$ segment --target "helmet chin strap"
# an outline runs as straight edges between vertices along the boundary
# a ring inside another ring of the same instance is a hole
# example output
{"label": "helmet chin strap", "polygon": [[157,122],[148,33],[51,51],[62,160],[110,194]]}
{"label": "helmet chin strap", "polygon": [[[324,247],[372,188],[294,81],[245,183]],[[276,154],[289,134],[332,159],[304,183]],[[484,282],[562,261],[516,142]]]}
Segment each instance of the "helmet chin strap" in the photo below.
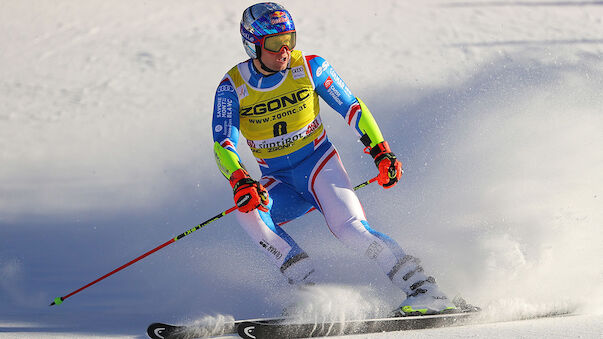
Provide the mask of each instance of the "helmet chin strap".
{"label": "helmet chin strap", "polygon": [[260,64],[262,69],[265,71],[269,72],[275,74],[273,73],[277,73],[280,71],[273,70],[268,67],[262,62],[261,58],[258,58]]}
{"label": "helmet chin strap", "polygon": [[261,66],[262,70],[269,72],[274,74],[280,72],[280,71],[270,69],[269,67],[265,65],[261,59],[261,47],[257,45],[256,46],[256,52],[257,58]]}

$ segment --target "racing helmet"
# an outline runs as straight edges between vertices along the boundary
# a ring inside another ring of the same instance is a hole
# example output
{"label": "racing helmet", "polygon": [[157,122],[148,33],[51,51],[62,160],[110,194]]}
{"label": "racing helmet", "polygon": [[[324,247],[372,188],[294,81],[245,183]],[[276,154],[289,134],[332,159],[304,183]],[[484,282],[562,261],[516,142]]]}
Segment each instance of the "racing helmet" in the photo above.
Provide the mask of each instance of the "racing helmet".
{"label": "racing helmet", "polygon": [[252,5],[246,9],[243,13],[240,25],[240,31],[245,51],[252,59],[259,58],[262,45],[269,51],[278,52],[283,45],[277,45],[284,40],[270,39],[270,37],[290,33],[289,38],[285,44],[290,50],[295,46],[295,25],[289,12],[282,6],[276,3],[270,2],[265,2]]}

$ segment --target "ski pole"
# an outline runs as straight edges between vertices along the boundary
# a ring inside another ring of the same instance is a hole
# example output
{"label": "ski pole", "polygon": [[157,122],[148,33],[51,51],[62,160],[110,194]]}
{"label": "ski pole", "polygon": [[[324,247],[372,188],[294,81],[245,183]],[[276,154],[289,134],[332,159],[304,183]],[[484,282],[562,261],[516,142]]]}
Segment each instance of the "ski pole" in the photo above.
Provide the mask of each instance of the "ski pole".
{"label": "ski pole", "polygon": [[368,180],[354,187],[354,191],[355,191],[368,185],[376,181],[377,181],[378,177],[374,177],[374,178]]}
{"label": "ski pole", "polygon": [[[210,223],[221,218],[237,209],[236,205],[223,212],[184,232],[164,243],[147,252],[125,264],[74,291],[62,297],[58,297],[54,299],[50,306],[62,304],[64,300],[99,282],[148,256],[175,242],[200,229]],[[354,187],[354,190],[360,189],[377,180],[376,176],[375,178],[366,181]],[[308,211],[308,212],[312,211],[314,208]]]}
{"label": "ski pole", "polygon": [[62,304],[64,300],[85,289],[114,274],[131,265],[157,251],[175,242],[196,231],[210,223],[234,211],[238,207],[234,206],[229,209],[184,232],[164,243],[138,257],[112,271],[82,287],[62,297],[58,297],[54,299],[50,306]]}

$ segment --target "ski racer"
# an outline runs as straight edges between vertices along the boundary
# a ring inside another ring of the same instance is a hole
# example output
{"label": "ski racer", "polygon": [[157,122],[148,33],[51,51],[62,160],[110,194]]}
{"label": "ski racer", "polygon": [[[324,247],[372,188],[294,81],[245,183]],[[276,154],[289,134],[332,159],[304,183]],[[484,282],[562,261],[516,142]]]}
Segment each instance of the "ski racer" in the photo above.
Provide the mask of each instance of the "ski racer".
{"label": "ski racer", "polygon": [[[228,179],[233,189],[237,221],[263,252],[267,254],[292,285],[314,285],[314,268],[311,258],[279,225],[301,216],[314,207],[324,215],[328,227],[334,236],[354,251],[364,255],[378,264],[387,277],[406,294],[406,298],[395,312],[399,315],[432,314],[455,311],[455,307],[439,289],[434,278],[426,275],[417,258],[406,253],[395,240],[371,227],[366,218],[336,149],[329,140],[319,112],[319,97],[339,113],[356,133],[372,157],[379,172],[378,183],[385,188],[391,188],[401,179],[402,165],[391,150],[368,107],[355,96],[327,61],[316,55],[307,55],[296,49],[296,30],[290,13],[281,5],[267,2],[250,6],[243,13],[240,28],[244,48],[250,59],[240,63],[228,71],[216,89],[213,117],[214,154],[220,171]],[[244,167],[238,154],[239,134],[244,136],[261,170],[262,176],[259,181],[252,178]]]}

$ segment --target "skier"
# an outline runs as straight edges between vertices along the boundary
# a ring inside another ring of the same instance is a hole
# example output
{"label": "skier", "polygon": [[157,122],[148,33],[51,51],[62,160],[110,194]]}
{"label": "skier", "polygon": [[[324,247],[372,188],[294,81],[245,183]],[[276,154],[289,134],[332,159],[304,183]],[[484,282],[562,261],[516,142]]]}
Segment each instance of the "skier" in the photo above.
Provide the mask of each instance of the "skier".
{"label": "skier", "polygon": [[[252,239],[272,260],[292,285],[314,285],[314,270],[311,258],[279,225],[301,216],[313,207],[322,213],[332,234],[350,248],[376,262],[393,283],[405,292],[407,297],[395,312],[399,315],[430,314],[455,311],[455,307],[438,288],[434,278],[426,275],[417,258],[405,253],[394,239],[373,229],[369,224],[336,150],[329,140],[319,112],[319,97],[340,114],[356,133],[374,160],[379,172],[378,183],[385,188],[392,188],[401,178],[402,166],[388,145],[367,106],[353,94],[327,61],[317,55],[306,55],[296,49],[296,30],[290,13],[281,5],[269,2],[252,5],[244,11],[240,26],[244,49],[250,58],[229,70],[216,89],[213,120],[214,153],[219,169],[229,181],[233,189],[237,220]],[[245,169],[237,152],[239,133],[244,136],[263,174],[259,181],[254,180]]]}

